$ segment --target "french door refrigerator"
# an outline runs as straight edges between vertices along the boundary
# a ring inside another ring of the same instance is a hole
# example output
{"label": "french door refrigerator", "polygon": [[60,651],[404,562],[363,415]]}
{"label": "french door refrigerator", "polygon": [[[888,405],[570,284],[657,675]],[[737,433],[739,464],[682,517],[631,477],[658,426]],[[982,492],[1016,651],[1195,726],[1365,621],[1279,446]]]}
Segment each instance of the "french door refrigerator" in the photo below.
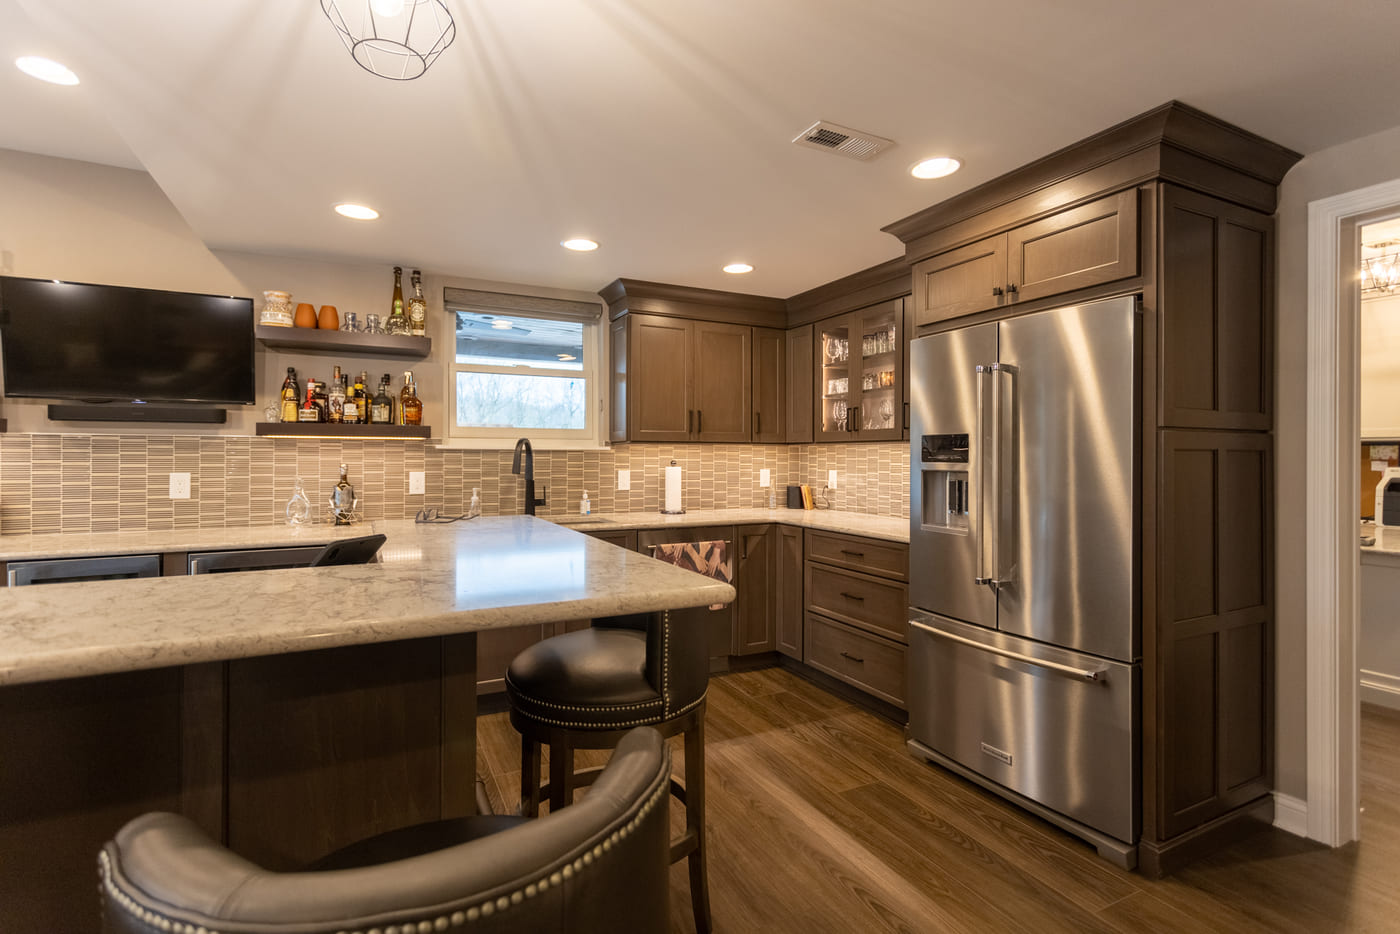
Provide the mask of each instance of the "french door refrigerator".
{"label": "french door refrigerator", "polygon": [[1095,844],[1101,855],[1131,869],[1140,830],[1138,725],[1140,686],[1139,590],[1136,576],[1139,341],[1137,299],[1126,296],[933,334],[911,341],[911,507],[908,749],[978,782]]}

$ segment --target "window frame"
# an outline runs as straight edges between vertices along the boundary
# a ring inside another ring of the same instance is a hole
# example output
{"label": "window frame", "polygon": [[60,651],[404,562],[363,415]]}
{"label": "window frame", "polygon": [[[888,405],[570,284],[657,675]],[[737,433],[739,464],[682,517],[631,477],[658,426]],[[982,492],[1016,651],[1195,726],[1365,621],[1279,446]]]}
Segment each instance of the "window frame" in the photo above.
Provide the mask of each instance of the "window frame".
{"label": "window frame", "polygon": [[[444,289],[444,311],[449,323],[449,346],[445,355],[447,418],[445,439],[452,446],[483,449],[511,447],[521,435],[527,435],[536,450],[604,448],[605,432],[601,379],[604,372],[605,343],[602,322],[604,310],[601,304],[518,294],[484,292],[449,287]],[[486,374],[582,377],[585,385],[585,425],[583,429],[473,428],[459,426],[457,408],[457,375],[464,372]],[[465,364],[457,362],[456,312],[542,319],[582,325],[582,368],[569,370]]]}

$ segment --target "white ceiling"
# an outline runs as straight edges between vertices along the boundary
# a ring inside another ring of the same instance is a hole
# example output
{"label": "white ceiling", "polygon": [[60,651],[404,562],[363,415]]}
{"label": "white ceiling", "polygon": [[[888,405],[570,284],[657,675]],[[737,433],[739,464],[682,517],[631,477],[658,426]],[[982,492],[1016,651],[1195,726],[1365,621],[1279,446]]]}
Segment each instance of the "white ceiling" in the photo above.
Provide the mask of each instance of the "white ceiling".
{"label": "white ceiling", "polygon": [[[354,65],[316,0],[0,0],[0,147],[146,169],[210,248],[419,266],[439,273],[593,291],[619,276],[785,297],[901,254],[902,246],[879,227],[1175,97],[1305,154],[1400,123],[1399,3],[1389,0],[1058,0],[866,0],[446,0],[458,23],[458,37],[425,77],[404,83],[375,78]],[[893,139],[897,145],[868,164],[792,145],[790,139],[820,118]],[[48,54],[78,71],[83,84],[63,89],[26,78],[9,64],[20,54]],[[918,182],[906,173],[910,163],[935,153],[956,155],[965,169],[948,179]],[[372,204],[384,217],[370,224],[342,220],[329,207],[342,199]],[[566,253],[557,242],[571,236],[593,237],[603,248],[588,255]],[[746,277],[726,276],[719,266],[741,258],[758,268]]]}

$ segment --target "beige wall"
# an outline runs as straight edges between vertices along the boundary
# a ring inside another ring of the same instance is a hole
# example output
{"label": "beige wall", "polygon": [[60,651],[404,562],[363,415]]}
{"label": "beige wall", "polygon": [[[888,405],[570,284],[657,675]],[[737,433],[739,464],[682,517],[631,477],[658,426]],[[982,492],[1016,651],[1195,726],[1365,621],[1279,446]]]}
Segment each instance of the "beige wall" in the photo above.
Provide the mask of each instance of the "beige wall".
{"label": "beige wall", "polygon": [[1400,178],[1400,126],[1307,156],[1286,176],[1281,187],[1278,220],[1279,249],[1277,367],[1276,371],[1277,553],[1278,674],[1277,693],[1277,788],[1281,793],[1306,798],[1306,646],[1304,516],[1305,501],[1307,317],[1307,218],[1309,202]]}
{"label": "beige wall", "polygon": [[1400,439],[1400,293],[1363,300],[1361,309],[1360,371],[1361,375],[1360,420],[1362,437],[1380,440]]}

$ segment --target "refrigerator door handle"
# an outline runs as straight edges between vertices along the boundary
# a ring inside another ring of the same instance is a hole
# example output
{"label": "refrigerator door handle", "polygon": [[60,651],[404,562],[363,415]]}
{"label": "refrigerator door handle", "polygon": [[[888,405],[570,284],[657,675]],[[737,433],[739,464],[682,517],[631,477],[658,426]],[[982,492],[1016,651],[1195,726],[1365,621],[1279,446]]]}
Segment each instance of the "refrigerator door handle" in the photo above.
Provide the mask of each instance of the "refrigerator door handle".
{"label": "refrigerator door handle", "polygon": [[995,579],[989,573],[988,568],[995,569],[995,559],[989,560],[988,550],[995,546],[988,533],[987,517],[989,505],[994,499],[987,494],[988,488],[986,473],[988,459],[983,454],[989,446],[987,428],[989,423],[994,424],[995,414],[989,419],[987,408],[992,404],[993,396],[987,385],[992,373],[992,366],[977,365],[975,373],[976,389],[976,415],[971,450],[972,462],[970,472],[973,478],[976,516],[970,525],[975,535],[974,547],[976,556],[974,582],[979,585],[995,586]]}
{"label": "refrigerator door handle", "polygon": [[990,584],[995,588],[1012,583],[1015,567],[1007,568],[1004,563],[1009,557],[1013,562],[1016,550],[1013,538],[1015,533],[1015,479],[1007,473],[1015,465],[1016,386],[1017,368],[1012,364],[998,363],[989,367],[992,384],[992,511],[992,572],[995,576]]}
{"label": "refrigerator door handle", "polygon": [[990,654],[1052,670],[1094,683],[1103,680],[1108,666],[1090,669],[1077,667],[1034,657],[988,644],[934,628],[915,620],[910,620],[911,626],[934,636],[981,650]]}

